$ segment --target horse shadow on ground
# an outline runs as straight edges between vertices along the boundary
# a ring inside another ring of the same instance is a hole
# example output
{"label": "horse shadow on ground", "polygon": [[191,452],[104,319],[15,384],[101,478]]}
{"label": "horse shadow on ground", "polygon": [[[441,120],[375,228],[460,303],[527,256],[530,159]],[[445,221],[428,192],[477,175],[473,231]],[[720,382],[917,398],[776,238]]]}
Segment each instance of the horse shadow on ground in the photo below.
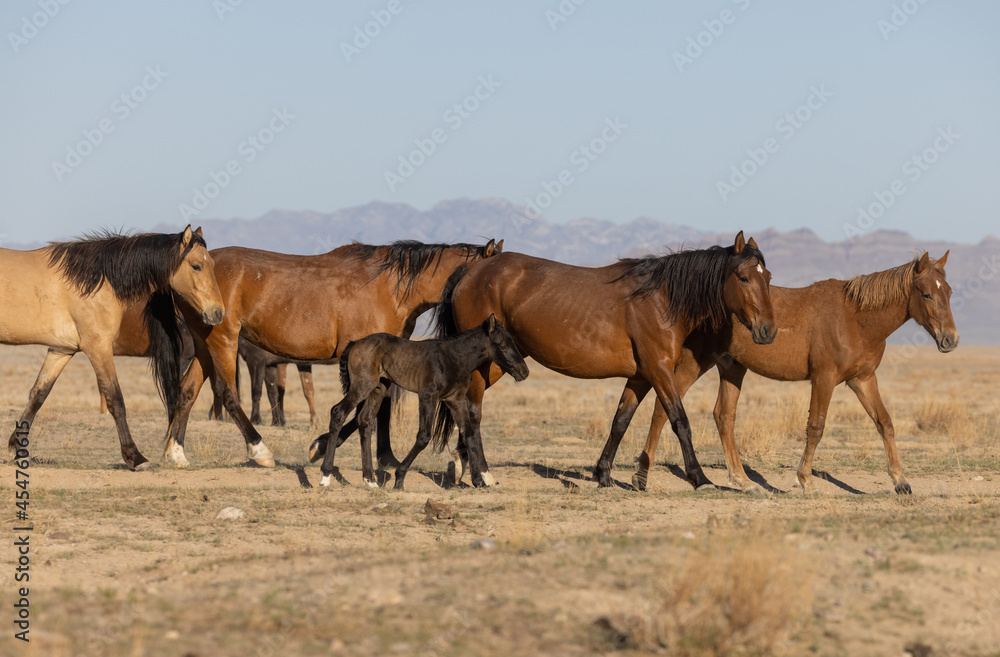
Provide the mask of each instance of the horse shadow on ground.
{"label": "horse shadow on ground", "polygon": [[[523,464],[540,477],[559,480],[567,490],[577,490],[580,486],[577,482],[594,482],[592,474],[592,468],[588,468],[591,472],[591,476],[580,472],[559,469],[536,463],[531,464]],[[617,487],[626,490],[634,490],[633,486],[624,483],[612,478],[613,484]]]}
{"label": "horse shadow on ground", "polygon": [[[749,479],[760,486],[767,492],[771,494],[788,494],[788,491],[777,488],[772,485],[756,470],[748,466],[743,467]],[[676,464],[672,464],[668,463],[663,466],[673,475],[679,479],[689,483],[683,468]],[[732,487],[728,485],[717,483],[713,480],[713,484],[717,490],[729,492],[743,492],[738,489]],[[707,470],[721,470],[725,472],[727,471],[725,464],[711,464],[703,467]]]}

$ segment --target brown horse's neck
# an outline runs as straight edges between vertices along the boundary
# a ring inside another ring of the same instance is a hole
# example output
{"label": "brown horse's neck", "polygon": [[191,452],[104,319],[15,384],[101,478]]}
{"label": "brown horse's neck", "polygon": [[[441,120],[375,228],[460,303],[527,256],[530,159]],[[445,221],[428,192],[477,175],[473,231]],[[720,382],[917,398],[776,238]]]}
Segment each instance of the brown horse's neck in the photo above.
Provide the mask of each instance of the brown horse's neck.
{"label": "brown horse's neck", "polygon": [[880,308],[858,311],[858,317],[863,326],[867,327],[871,338],[880,342],[885,342],[888,337],[902,326],[911,316],[909,312],[909,301],[907,297],[902,300],[889,303]]}
{"label": "brown horse's neck", "polygon": [[437,305],[440,301],[448,279],[459,266],[471,263],[465,252],[458,249],[444,249],[441,254],[440,258],[429,264],[424,272],[415,279],[408,291],[405,285],[395,289],[394,295],[399,315],[408,318],[408,323],[415,322],[417,316]]}

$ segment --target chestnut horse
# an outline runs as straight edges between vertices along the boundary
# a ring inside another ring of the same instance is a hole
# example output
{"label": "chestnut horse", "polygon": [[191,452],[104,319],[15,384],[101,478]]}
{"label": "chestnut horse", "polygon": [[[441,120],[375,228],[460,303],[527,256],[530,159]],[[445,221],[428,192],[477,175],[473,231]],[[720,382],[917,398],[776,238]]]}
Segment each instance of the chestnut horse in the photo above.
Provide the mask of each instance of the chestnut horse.
{"label": "chestnut horse", "polygon": [[[731,485],[740,490],[759,490],[744,471],[734,439],[735,413],[746,369],[768,378],[784,381],[810,380],[812,387],[805,448],[797,472],[797,481],[804,491],[812,492],[812,459],[823,433],[833,388],[844,381],[851,388],[881,434],[887,457],[888,471],[898,494],[913,493],[904,476],[895,443],[893,423],[882,401],[875,373],[884,353],[887,337],[912,318],[934,338],[939,351],[946,353],[956,349],[959,339],[950,308],[951,289],[944,277],[948,251],[936,262],[927,254],[894,268],[845,280],[830,279],[802,288],[771,287],[771,295],[779,328],[773,346],[763,349],[755,345],[747,331],[735,323],[714,335],[699,330],[686,341],[674,374],[681,395],[705,372],[715,366],[720,372],[720,388],[714,415],[726,457]],[[660,405],[656,406],[647,440],[632,485],[643,491],[666,416]],[[697,461],[693,452],[684,454],[685,464]]]}
{"label": "chestnut horse", "polygon": [[[577,267],[516,253],[504,254],[455,273],[439,309],[439,335],[444,336],[475,327],[493,313],[512,335],[521,352],[553,370],[577,378],[625,377],[627,381],[604,449],[595,467],[594,477],[602,487],[612,485],[611,469],[618,445],[640,401],[652,388],[668,412],[673,428],[682,444],[690,445],[691,430],[672,374],[686,336],[700,326],[715,331],[733,314],[748,327],[756,343],[769,344],[775,336],[774,317],[768,291],[770,274],[754,241],[745,242],[741,230],[732,247],[719,247],[625,260],[600,268]],[[459,437],[459,456],[466,448],[474,486],[492,484],[483,453],[479,428],[484,391],[503,375],[499,367],[487,364],[474,374],[469,392],[474,432]],[[688,478],[695,487],[709,483],[696,460],[689,461]],[[460,480],[465,467],[456,459],[456,480]]]}
{"label": "chestnut horse", "polygon": [[91,235],[74,242],[51,243],[48,247],[26,252],[0,249],[0,342],[7,344],[42,344],[50,347],[31,392],[28,403],[8,444],[11,449],[17,447],[64,367],[76,353],[82,351],[89,357],[116,424],[124,462],[133,470],[145,469],[148,463],[134,443],[127,424],[123,398],[114,367],[112,346],[127,308],[143,302],[155,378],[171,418],[177,407],[180,343],[174,304],[175,295],[189,315],[208,325],[218,325],[224,317],[224,306],[214,273],[214,263],[207,250],[200,228],[193,233],[189,225],[182,233],[122,235],[108,232]]}
{"label": "chestnut horse", "polygon": [[[244,435],[250,459],[263,466],[274,466],[273,456],[241,408],[234,388],[239,335],[271,353],[294,360],[324,360],[338,357],[348,342],[380,331],[409,338],[418,316],[439,303],[446,282],[457,267],[500,252],[502,245],[491,240],[484,247],[468,244],[426,244],[407,240],[381,246],[353,243],[316,256],[287,255],[233,246],[213,250],[219,286],[228,311],[222,324],[208,329],[182,308],[195,341],[196,357],[182,380],[178,409],[167,431],[165,459],[180,467],[188,464],[183,451],[186,426],[192,406],[205,380],[211,376],[213,389]],[[383,465],[394,462],[388,440],[388,403],[378,422],[378,461]]]}

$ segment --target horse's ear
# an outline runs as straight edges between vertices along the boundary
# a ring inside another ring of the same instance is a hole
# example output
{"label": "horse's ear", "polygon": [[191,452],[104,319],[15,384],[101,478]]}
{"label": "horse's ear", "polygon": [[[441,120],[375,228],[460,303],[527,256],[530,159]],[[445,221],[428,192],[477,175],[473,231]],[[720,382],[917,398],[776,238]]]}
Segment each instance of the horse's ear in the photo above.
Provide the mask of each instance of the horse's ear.
{"label": "horse's ear", "polygon": [[185,229],[183,233],[180,247],[182,251],[187,248],[191,241],[193,234],[190,223]]}
{"label": "horse's ear", "polygon": [[501,253],[503,249],[504,239],[501,239],[500,241],[496,243],[495,254],[497,254]]}
{"label": "horse's ear", "polygon": [[193,233],[199,237],[203,238],[202,227],[199,226]]}
{"label": "horse's ear", "polygon": [[916,269],[916,273],[918,274],[922,273],[926,270],[930,263],[929,253],[925,252],[918,262]]}
{"label": "horse's ear", "polygon": [[495,254],[496,245],[494,239],[490,239],[485,246],[483,250],[484,257],[490,257]]}
{"label": "horse's ear", "polygon": [[490,334],[494,332],[498,326],[498,322],[494,314],[491,313],[488,319],[483,322],[483,328]]}
{"label": "horse's ear", "polygon": [[754,248],[759,250],[759,248],[753,237],[751,237],[747,242],[748,245]]}
{"label": "horse's ear", "polygon": [[741,254],[746,244],[742,229],[737,235],[734,244],[734,254],[737,255]]}
{"label": "horse's ear", "polygon": [[950,252],[950,248],[942,257],[938,259],[936,264],[940,268],[944,268],[947,262],[948,257]]}

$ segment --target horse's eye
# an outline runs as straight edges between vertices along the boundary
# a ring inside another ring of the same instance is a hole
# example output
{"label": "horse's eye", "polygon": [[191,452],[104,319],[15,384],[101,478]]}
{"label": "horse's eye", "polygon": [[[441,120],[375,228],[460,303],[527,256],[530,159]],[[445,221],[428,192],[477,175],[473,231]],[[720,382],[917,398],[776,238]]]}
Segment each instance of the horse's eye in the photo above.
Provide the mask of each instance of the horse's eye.
{"label": "horse's eye", "polygon": [[191,265],[194,271],[198,272],[202,271],[202,268],[200,264],[193,264]]}
{"label": "horse's eye", "polygon": [[748,277],[743,276],[739,276],[739,280],[744,283],[749,283],[749,281]]}
{"label": "horse's eye", "polygon": [[925,293],[927,292],[923,293],[922,292],[922,297],[927,300],[931,300],[932,299],[932,295],[929,293]]}

